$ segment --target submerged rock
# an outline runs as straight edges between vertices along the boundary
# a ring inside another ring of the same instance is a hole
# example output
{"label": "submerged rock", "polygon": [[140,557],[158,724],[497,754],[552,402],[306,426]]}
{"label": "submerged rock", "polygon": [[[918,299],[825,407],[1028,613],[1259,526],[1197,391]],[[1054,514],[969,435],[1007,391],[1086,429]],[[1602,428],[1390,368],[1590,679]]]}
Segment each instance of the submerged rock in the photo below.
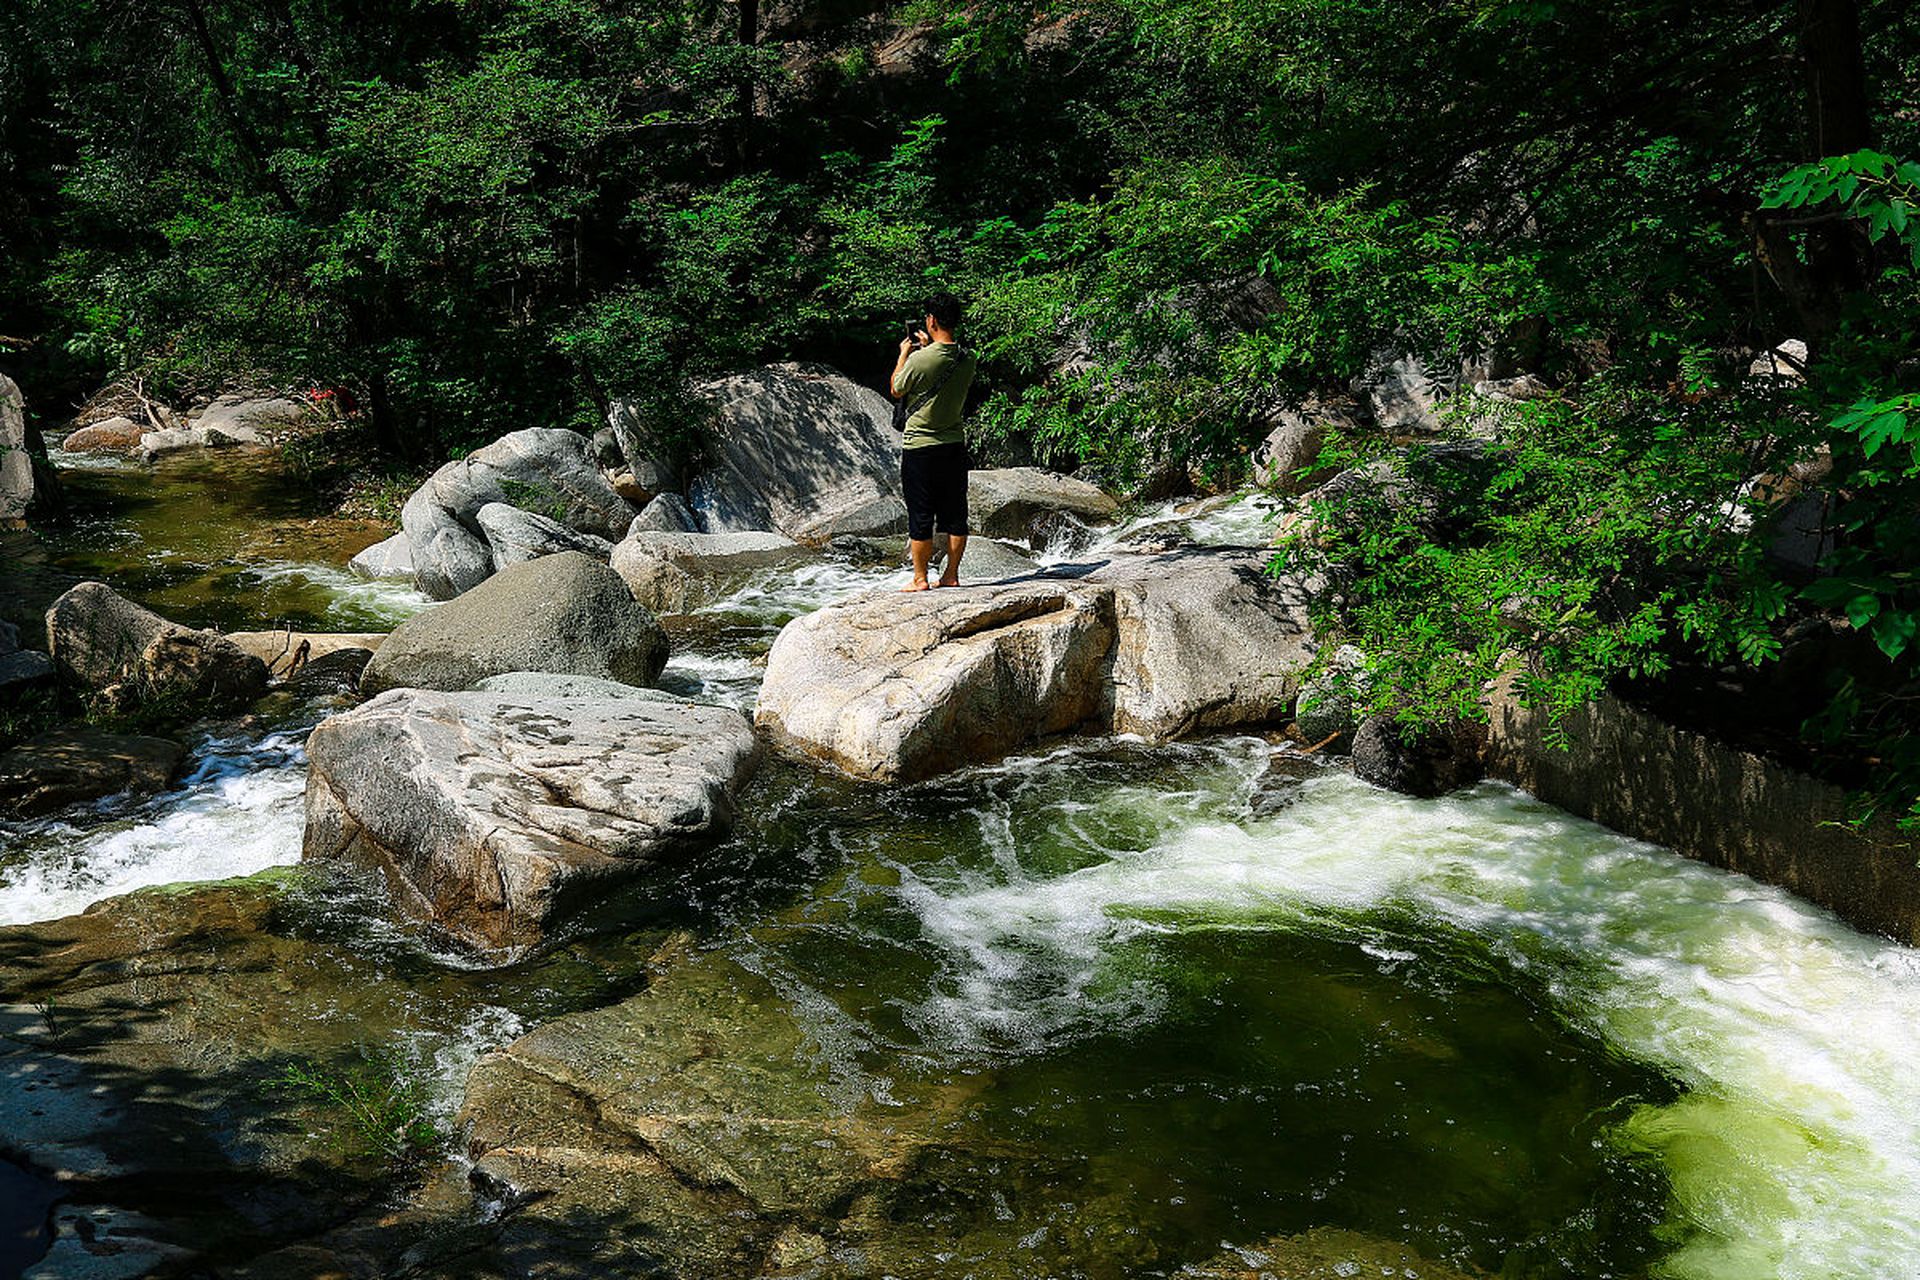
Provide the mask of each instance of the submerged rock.
{"label": "submerged rock", "polygon": [[1089,521],[1108,521],[1118,512],[1119,502],[1091,483],[1031,467],[975,470],[969,473],[968,507],[971,532],[997,537],[1026,538],[1035,519],[1061,511]]}
{"label": "submerged rock", "polygon": [[874,594],[821,610],[789,623],[772,647],[757,720],[783,743],[861,776],[884,779],[925,777],[998,756],[1040,736],[1071,729],[1133,733],[1158,741],[1212,728],[1270,723],[1286,715],[1313,649],[1299,585],[1267,576],[1260,551],[1193,549],[1161,556],[1114,556],[1080,577],[1036,575],[1005,583],[908,595]]}
{"label": "submerged rock", "polygon": [[402,579],[410,581],[414,578],[415,569],[410,538],[402,531],[355,554],[349,561],[348,568],[358,577],[370,580]]}
{"label": "submerged rock", "polygon": [[482,583],[496,569],[494,556],[478,524],[478,512],[490,503],[502,503],[543,515],[575,531],[610,540],[624,536],[635,509],[612,488],[595,462],[590,439],[568,430],[531,428],[511,433],[464,458],[444,465],[408,498],[401,517],[414,560],[416,586],[434,599],[450,599]]}
{"label": "submerged rock", "polygon": [[316,942],[285,920],[281,871],[239,882],[140,891],[55,921],[0,927],[0,1147],[58,1180],[63,1196],[52,1215],[53,1251],[26,1272],[44,1279],[226,1273],[234,1261],[323,1231],[380,1202],[391,1186],[391,1134],[310,1090],[287,1087],[290,1069],[319,1084],[353,1079],[373,1086],[405,1080],[367,1059],[365,1047],[421,1035],[421,993],[354,949]]}
{"label": "submerged rock", "polygon": [[125,600],[104,584],[90,581],[70,589],[49,608],[45,621],[54,660],[66,674],[87,689],[131,702],[175,703],[183,715],[245,706],[265,691],[268,676],[265,664],[217,632],[191,630]]}
{"label": "submerged rock", "polygon": [[166,789],[186,753],[182,744],[163,738],[114,734],[87,728],[63,728],[39,735],[0,755],[0,815],[18,818],[39,816],[75,804],[121,793],[146,794]]}
{"label": "submerged rock", "polygon": [[361,689],[370,694],[401,687],[448,690],[466,689],[488,676],[520,671],[542,671],[607,678],[638,685],[652,684],[667,660],[667,639],[652,614],[635,600],[619,574],[580,552],[563,552],[507,568],[461,597],[428,610],[402,623],[384,642],[365,673]]}
{"label": "submerged rock", "polygon": [[345,858],[384,870],[398,908],[481,950],[513,952],[540,942],[560,919],[623,883],[658,873],[725,835],[733,825],[735,792],[751,773],[759,748],[746,718],[729,709],[682,702],[547,696],[485,691],[394,690],[317,726],[310,737],[304,857]]}
{"label": "submerged rock", "polygon": [[1379,1237],[1337,1228],[1316,1228],[1297,1235],[1275,1237],[1254,1245],[1229,1248],[1212,1261],[1183,1268],[1175,1274],[1181,1280],[1354,1280],[1364,1277],[1391,1277],[1395,1280],[1470,1280],[1469,1273],[1425,1258],[1408,1246]]}
{"label": "submerged rock", "polygon": [[839,534],[880,534],[904,531],[906,515],[899,475],[898,438],[891,428],[891,408],[884,397],[825,366],[791,363],[768,366],[709,382],[698,390],[715,408],[711,466],[697,475],[689,488],[690,503],[707,533],[773,530],[803,543],[821,543]]}

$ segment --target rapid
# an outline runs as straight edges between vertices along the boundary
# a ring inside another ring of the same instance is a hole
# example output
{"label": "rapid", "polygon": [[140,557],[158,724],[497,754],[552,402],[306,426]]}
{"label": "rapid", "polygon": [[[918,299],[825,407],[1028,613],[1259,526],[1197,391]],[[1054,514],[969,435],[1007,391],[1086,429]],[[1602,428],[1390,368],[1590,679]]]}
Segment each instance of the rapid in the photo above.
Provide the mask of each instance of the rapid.
{"label": "rapid", "polygon": [[[1688,1280],[1920,1276],[1920,952],[1862,934],[1788,894],[1616,835],[1495,783],[1430,802],[1393,795],[1257,737],[1224,737],[1158,748],[1124,740],[1072,743],[891,793],[780,764],[756,783],[741,830],[686,887],[705,944],[770,982],[802,1017],[840,1089],[883,1102],[915,1081],[968,1087],[972,1100],[956,1123],[1057,1155],[1054,1171],[995,1188],[1008,1225],[982,1275],[1049,1240],[1087,1274],[1173,1274],[1169,1264],[1327,1223],[1403,1241],[1438,1260],[1512,1277],[1660,1276]],[[140,805],[0,827],[0,924],[48,920],[142,886],[243,876],[299,860],[309,711],[203,734],[177,787]],[[350,629],[390,626],[426,603],[407,589],[357,582],[319,549],[275,546],[253,556],[115,507],[62,552],[67,570],[97,573],[183,621]],[[702,611],[661,682],[674,691],[750,710],[761,656],[785,620],[851,594],[893,586],[898,574],[828,561],[764,575]],[[475,999],[423,1053],[448,1100],[476,1052],[539,1021],[541,995]],[[1127,528],[1181,519],[1197,541],[1264,542],[1266,510],[1245,499],[1192,517],[1155,509]],[[1059,1206],[1109,1203],[1114,1240],[1067,1241]],[[418,947],[357,926],[343,946]],[[1144,1238],[1154,1260],[1127,1263]]]}

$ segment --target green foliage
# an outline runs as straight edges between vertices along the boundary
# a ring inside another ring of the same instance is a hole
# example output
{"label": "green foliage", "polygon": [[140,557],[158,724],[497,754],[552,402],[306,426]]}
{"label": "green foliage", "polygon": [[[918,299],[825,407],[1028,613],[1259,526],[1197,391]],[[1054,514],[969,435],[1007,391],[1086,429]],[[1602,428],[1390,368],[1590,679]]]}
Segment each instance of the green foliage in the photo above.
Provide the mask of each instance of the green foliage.
{"label": "green foliage", "polygon": [[272,1092],[318,1106],[335,1120],[329,1136],[338,1149],[350,1157],[377,1159],[396,1166],[413,1165],[441,1150],[446,1139],[428,1111],[425,1087],[415,1071],[390,1050],[363,1050],[338,1065],[306,1060],[287,1063],[268,1083]]}

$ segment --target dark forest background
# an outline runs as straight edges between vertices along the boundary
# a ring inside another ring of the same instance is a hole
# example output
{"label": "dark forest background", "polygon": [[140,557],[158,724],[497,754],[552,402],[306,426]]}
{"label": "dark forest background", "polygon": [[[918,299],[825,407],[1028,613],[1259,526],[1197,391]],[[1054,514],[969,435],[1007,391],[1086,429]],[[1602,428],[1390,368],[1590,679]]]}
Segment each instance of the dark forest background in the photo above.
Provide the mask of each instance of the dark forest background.
{"label": "dark forest background", "polygon": [[[344,389],[373,454],[415,469],[523,426],[597,427],[618,398],[678,448],[698,448],[697,379],[769,359],[821,359],[877,386],[899,323],[930,286],[962,294],[985,372],[972,427],[985,456],[1092,471],[1119,488],[1233,482],[1281,409],[1334,402],[1384,353],[1413,353],[1451,391],[1462,367],[1546,385],[1467,454],[1392,439],[1358,415],[1330,433],[1325,460],[1417,482],[1432,501],[1399,503],[1386,482],[1319,497],[1277,558],[1326,576],[1322,628],[1365,649],[1364,697],[1414,725],[1473,712],[1487,677],[1524,656],[1535,699],[1566,706],[1604,687],[1634,689],[1798,760],[1905,814],[1920,791],[1919,699],[1920,557],[1920,8],[1897,0],[1739,0],[1717,5],[1318,0],[1087,0],[1054,5],[813,0],[618,4],[596,0],[12,0],[0,10],[0,359],[50,426],[117,378],[175,399],[241,384]],[[1818,565],[1777,555],[1779,524],[1811,494],[1825,531]],[[1781,376],[1753,377],[1752,360],[1790,338],[1807,344]]]}

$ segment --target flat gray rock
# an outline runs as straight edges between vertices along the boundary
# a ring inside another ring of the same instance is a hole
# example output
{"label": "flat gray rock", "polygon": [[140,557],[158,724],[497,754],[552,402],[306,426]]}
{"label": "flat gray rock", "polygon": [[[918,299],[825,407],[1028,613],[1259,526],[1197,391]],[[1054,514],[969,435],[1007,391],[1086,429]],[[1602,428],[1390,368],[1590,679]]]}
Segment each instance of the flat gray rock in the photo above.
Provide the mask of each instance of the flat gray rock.
{"label": "flat gray rock", "polygon": [[310,737],[304,856],[370,862],[385,870],[399,908],[482,950],[514,952],[541,941],[560,918],[592,903],[614,886],[669,866],[727,833],[734,819],[734,796],[755,763],[758,745],[746,718],[724,707],[624,698],[560,698],[488,691],[454,692],[393,690],[317,726]]}
{"label": "flat gray rock", "polygon": [[664,690],[638,687],[607,679],[543,672],[522,671],[487,677],[474,686],[475,691],[547,699],[617,699],[677,703],[688,701]]}
{"label": "flat gray rock", "polygon": [[570,550],[508,567],[457,599],[441,604],[402,623],[384,642],[362,678],[362,691],[371,694],[397,688],[463,690],[490,676],[527,671],[598,677],[635,685],[652,684],[667,659],[668,641],[651,612],[635,600],[620,576],[590,556]]}

